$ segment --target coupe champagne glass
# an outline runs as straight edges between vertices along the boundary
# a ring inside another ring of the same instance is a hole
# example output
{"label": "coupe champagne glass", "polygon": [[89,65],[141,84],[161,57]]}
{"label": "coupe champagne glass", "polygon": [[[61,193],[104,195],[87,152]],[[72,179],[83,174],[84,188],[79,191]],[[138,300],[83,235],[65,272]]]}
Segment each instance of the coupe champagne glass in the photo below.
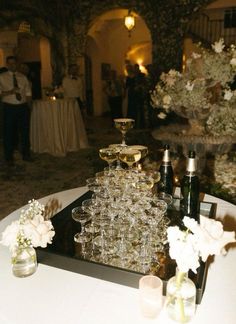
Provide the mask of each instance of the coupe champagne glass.
{"label": "coupe champagne glass", "polygon": [[142,163],[145,157],[147,156],[148,152],[148,148],[147,146],[139,145],[133,145],[129,146],[129,148],[140,151],[141,153],[141,158],[137,166],[139,170],[142,170]]}
{"label": "coupe champagne glass", "polygon": [[[118,150],[119,153],[126,145],[122,144],[111,144],[110,143],[109,148],[112,148]],[[119,160],[118,158],[117,163],[116,169],[122,169],[121,163],[120,162],[120,158]]]}
{"label": "coupe champagne glass", "polygon": [[126,142],[125,140],[126,134],[128,130],[134,127],[135,120],[134,119],[124,118],[117,118],[119,119],[114,119],[114,124],[117,129],[121,132],[122,136],[122,145],[126,146]]}
{"label": "coupe champagne glass", "polygon": [[135,188],[136,188],[144,193],[143,194],[147,193],[152,189],[154,185],[154,181],[152,177],[145,175],[140,175],[137,180],[134,184]]}
{"label": "coupe champagne glass", "polygon": [[101,148],[99,151],[99,155],[101,159],[105,160],[108,164],[109,168],[110,171],[111,167],[111,164],[118,159],[119,151],[113,148]]}
{"label": "coupe champagne glass", "polygon": [[94,222],[94,218],[96,213],[100,211],[99,210],[100,205],[91,199],[87,199],[82,202],[82,206],[81,207],[84,212],[90,214],[91,216],[91,222],[90,224],[86,226],[86,232],[90,233],[91,234],[95,234],[99,232],[99,230],[98,226],[95,226]]}
{"label": "coupe champagne glass", "polygon": [[150,170],[145,170],[146,175],[151,177],[152,178],[154,182],[153,191],[154,195],[157,191],[157,184],[160,180],[161,176],[160,178],[160,172],[156,170],[148,169]]}
{"label": "coupe champagne glass", "polygon": [[119,154],[119,156],[120,160],[128,165],[129,169],[132,169],[132,166],[136,163],[141,159],[141,152],[138,150],[131,149],[129,148],[124,148]]}
{"label": "coupe champagne glass", "polygon": [[80,223],[81,225],[81,232],[76,233],[74,236],[74,241],[81,244],[82,251],[81,252],[82,256],[84,257],[86,253],[85,250],[85,243],[91,241],[91,234],[86,232],[85,229],[85,225],[91,218],[91,216],[83,210],[81,206],[79,206],[72,209],[72,217],[75,221]]}
{"label": "coupe champagne glass", "polygon": [[147,146],[139,145],[133,145],[129,146],[129,148],[140,151],[141,153],[141,159],[145,158],[147,156],[148,152],[148,148]]}

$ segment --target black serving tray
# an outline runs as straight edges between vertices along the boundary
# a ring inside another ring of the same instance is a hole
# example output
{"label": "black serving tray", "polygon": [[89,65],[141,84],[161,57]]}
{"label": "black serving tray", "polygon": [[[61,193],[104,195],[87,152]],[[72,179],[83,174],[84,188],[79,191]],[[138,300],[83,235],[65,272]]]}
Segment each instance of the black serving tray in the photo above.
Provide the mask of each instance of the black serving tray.
{"label": "black serving tray", "polygon": [[[41,263],[58,268],[93,277],[136,288],[138,288],[139,280],[144,274],[95,262],[81,259],[80,254],[80,245],[74,242],[74,234],[80,231],[80,225],[73,220],[71,216],[71,210],[75,207],[81,205],[83,200],[90,198],[92,193],[89,191],[52,217],[51,220],[55,230],[55,235],[53,239],[53,243],[44,248],[37,248],[38,261]],[[175,262],[168,257],[169,254],[159,253],[158,258],[159,258],[160,266],[156,269],[151,269],[152,273],[160,277],[163,281],[163,293],[165,296],[167,280],[176,274],[175,273],[176,266]],[[206,282],[207,272],[207,263],[202,262],[197,274],[189,272],[189,276],[194,282],[197,289],[197,296],[196,300],[197,304],[200,304],[203,294]],[[205,202],[201,202],[200,207],[201,214],[208,217],[215,217],[216,204]],[[179,204],[179,200],[177,197],[169,210],[168,208],[167,215],[171,221],[180,219]]]}

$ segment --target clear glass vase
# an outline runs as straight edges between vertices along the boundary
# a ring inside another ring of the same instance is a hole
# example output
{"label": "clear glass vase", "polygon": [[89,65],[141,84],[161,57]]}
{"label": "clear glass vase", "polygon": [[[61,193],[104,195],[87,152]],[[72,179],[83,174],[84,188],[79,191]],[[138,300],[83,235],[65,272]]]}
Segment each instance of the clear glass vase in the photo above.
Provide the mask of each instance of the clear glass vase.
{"label": "clear glass vase", "polygon": [[195,285],[192,280],[188,279],[187,273],[177,271],[175,276],[169,279],[167,284],[166,297],[166,311],[169,317],[173,320],[180,323],[188,323],[193,318],[195,314],[196,304],[196,289]]}
{"label": "clear glass vase", "polygon": [[12,261],[12,270],[13,274],[17,277],[26,277],[31,275],[36,271],[37,267],[37,258],[35,249],[32,247],[27,247],[23,248],[19,247],[12,253],[11,263]]}

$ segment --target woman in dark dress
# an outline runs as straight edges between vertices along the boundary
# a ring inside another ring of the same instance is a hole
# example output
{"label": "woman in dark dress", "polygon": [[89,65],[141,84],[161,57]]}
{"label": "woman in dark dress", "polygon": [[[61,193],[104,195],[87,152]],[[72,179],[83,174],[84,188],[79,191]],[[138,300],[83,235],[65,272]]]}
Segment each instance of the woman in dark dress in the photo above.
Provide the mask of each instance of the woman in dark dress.
{"label": "woman in dark dress", "polygon": [[134,70],[132,65],[128,65],[126,66],[127,74],[128,74],[126,78],[125,88],[125,92],[128,98],[127,117],[128,118],[136,119],[136,112],[135,93],[135,77]]}

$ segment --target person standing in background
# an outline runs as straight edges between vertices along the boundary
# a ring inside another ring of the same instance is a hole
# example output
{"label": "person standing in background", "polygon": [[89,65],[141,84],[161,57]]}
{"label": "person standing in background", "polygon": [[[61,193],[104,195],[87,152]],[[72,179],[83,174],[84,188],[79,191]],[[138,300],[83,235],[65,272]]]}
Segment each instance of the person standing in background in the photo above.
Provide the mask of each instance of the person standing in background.
{"label": "person standing in background", "polygon": [[3,105],[3,142],[5,159],[8,166],[14,166],[14,151],[17,138],[17,131],[19,131],[20,137],[22,158],[26,161],[32,161],[30,154],[30,138],[29,134],[30,124],[30,111],[28,103],[31,101],[32,94],[30,85],[26,77],[21,73],[17,71],[17,61],[15,56],[7,56],[6,63],[8,71],[0,74],[0,94]]}
{"label": "person standing in background", "polygon": [[29,82],[32,89],[32,82],[30,76],[30,70],[29,66],[25,63],[20,63],[19,67],[18,68],[18,72],[23,73],[21,74],[25,75]]}
{"label": "person standing in background", "polygon": [[121,81],[117,79],[116,71],[112,70],[110,72],[110,76],[109,80],[106,81],[105,89],[104,89],[108,99],[108,103],[110,108],[111,116],[112,120],[116,118],[121,118],[122,116],[122,109],[123,91],[123,87]]}
{"label": "person standing in background", "polygon": [[[3,136],[2,132],[3,126],[3,115],[2,108],[3,110],[2,106],[1,95],[0,97],[0,139],[2,139],[2,134]],[[1,67],[0,70],[0,74],[8,71],[6,67]]]}
{"label": "person standing in background", "polygon": [[129,64],[126,66],[127,75],[125,85],[125,96],[127,96],[127,117],[129,118],[136,119],[136,115],[135,98],[135,77],[133,65]]}
{"label": "person standing in background", "polygon": [[145,92],[145,88],[146,78],[144,73],[142,73],[138,64],[134,64],[134,96],[135,116],[135,127],[138,128],[144,128],[145,124],[144,108]]}
{"label": "person standing in background", "polygon": [[[18,68],[18,72],[22,73],[27,79],[28,80],[31,91],[32,97],[30,101],[28,102],[29,110],[29,121],[30,119],[32,109],[33,91],[32,86],[31,73],[29,66],[25,63],[23,62],[19,64]],[[16,139],[15,137],[16,142],[15,144],[15,148],[18,149],[19,139],[19,132],[17,129]]]}
{"label": "person standing in background", "polygon": [[76,64],[70,64],[68,70],[68,75],[63,78],[62,85],[63,90],[65,99],[66,98],[75,98],[78,102],[81,111],[83,116],[85,113],[84,111],[85,107],[85,103],[84,105],[85,100],[84,89],[83,81],[80,75],[79,74],[79,66]]}

